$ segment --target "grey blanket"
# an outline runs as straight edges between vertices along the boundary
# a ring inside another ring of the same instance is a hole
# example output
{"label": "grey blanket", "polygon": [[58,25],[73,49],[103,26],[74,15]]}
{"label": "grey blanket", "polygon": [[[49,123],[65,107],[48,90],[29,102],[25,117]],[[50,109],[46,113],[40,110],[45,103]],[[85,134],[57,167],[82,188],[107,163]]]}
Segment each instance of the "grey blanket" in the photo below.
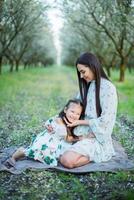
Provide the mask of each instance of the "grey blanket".
{"label": "grey blanket", "polygon": [[124,149],[117,141],[113,140],[113,142],[114,148],[116,152],[116,156],[113,157],[110,161],[106,162],[98,163],[94,163],[92,162],[88,164],[78,168],[70,169],[64,168],[59,162],[59,165],[55,167],[51,167],[48,165],[46,165],[37,161],[32,160],[27,158],[22,160],[17,161],[15,167],[9,168],[8,168],[3,164],[6,159],[12,155],[16,148],[14,147],[7,148],[3,150],[0,151],[0,171],[7,171],[14,174],[19,174],[23,172],[24,170],[29,169],[35,170],[39,169],[43,170],[58,170],[66,172],[74,173],[78,173],[80,174],[90,172],[100,171],[115,172],[121,170],[134,170],[134,161],[128,159],[127,155],[124,150]]}

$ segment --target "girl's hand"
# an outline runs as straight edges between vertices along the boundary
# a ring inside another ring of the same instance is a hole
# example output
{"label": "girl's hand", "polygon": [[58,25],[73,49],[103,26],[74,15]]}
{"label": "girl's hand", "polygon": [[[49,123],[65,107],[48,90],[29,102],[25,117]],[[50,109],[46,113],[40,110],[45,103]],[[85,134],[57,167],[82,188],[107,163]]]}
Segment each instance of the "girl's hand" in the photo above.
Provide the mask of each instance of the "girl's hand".
{"label": "girl's hand", "polygon": [[80,125],[82,125],[82,120],[77,120],[71,123],[68,123],[67,126],[70,127],[74,127]]}
{"label": "girl's hand", "polygon": [[45,125],[44,127],[46,128],[49,133],[53,133],[54,130],[52,126],[50,125]]}
{"label": "girl's hand", "polygon": [[65,119],[67,118],[64,118],[65,121],[68,127],[74,127],[80,125],[87,125],[85,126],[89,125],[89,121],[87,120],[75,120],[74,122],[70,123]]}
{"label": "girl's hand", "polygon": [[64,118],[65,121],[68,127],[72,127],[80,125],[82,125],[82,121],[84,120],[75,120],[74,122],[70,123],[65,119],[67,118]]}

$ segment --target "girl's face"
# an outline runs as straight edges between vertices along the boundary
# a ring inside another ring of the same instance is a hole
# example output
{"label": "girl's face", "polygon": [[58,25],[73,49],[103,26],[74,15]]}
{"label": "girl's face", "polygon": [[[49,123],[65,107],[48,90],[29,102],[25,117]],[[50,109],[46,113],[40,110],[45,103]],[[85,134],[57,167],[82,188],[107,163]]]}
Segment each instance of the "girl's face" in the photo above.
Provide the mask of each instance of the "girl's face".
{"label": "girl's face", "polygon": [[87,83],[93,80],[95,80],[95,78],[94,74],[89,67],[84,66],[86,65],[79,64],[78,63],[77,68],[80,74],[80,78],[84,79]]}
{"label": "girl's face", "polygon": [[76,104],[74,103],[70,103],[69,107],[64,109],[65,115],[66,113],[66,118],[67,118],[69,122],[73,123],[74,121],[79,119],[81,115],[82,111],[82,109],[81,105]]}

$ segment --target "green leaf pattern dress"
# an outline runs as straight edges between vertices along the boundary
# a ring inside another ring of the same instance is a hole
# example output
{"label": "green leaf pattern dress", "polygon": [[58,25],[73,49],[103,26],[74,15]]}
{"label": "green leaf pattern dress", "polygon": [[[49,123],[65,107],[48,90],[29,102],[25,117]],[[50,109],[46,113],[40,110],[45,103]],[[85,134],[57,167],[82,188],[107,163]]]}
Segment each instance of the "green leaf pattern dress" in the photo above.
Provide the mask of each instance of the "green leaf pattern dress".
{"label": "green leaf pattern dress", "polygon": [[53,117],[47,121],[46,121],[45,125],[51,124],[51,125],[53,128],[53,132],[49,133],[46,128],[44,131],[37,135],[33,142],[31,144],[25,151],[26,156],[39,161],[48,165],[53,166],[57,166],[59,156],[64,153],[64,152],[70,148],[71,145],[72,144],[65,141],[65,137],[67,134],[66,128],[65,125],[57,123],[57,120],[56,120],[58,116],[55,116]]}

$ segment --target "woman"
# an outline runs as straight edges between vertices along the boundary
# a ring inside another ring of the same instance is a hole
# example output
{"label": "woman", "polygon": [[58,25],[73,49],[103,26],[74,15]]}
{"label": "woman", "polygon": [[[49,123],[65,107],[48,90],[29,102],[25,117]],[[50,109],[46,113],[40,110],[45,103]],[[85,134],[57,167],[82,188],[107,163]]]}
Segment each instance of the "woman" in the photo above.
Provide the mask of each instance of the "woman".
{"label": "woman", "polygon": [[84,116],[83,120],[78,120],[73,123],[68,123],[68,126],[72,127],[77,125],[81,125],[76,128],[75,134],[77,133],[83,136],[80,141],[71,146],[71,148],[67,151],[60,157],[60,161],[62,165],[68,168],[72,168],[81,166],[86,164],[92,161],[97,162],[102,162],[110,160],[115,154],[112,142],[111,134],[115,123],[117,107],[117,96],[115,87],[107,77],[98,60],[94,54],[88,53],[84,53],[77,59],[76,64],[78,78],[79,84],[80,97],[83,103],[85,112],[84,111]]}

